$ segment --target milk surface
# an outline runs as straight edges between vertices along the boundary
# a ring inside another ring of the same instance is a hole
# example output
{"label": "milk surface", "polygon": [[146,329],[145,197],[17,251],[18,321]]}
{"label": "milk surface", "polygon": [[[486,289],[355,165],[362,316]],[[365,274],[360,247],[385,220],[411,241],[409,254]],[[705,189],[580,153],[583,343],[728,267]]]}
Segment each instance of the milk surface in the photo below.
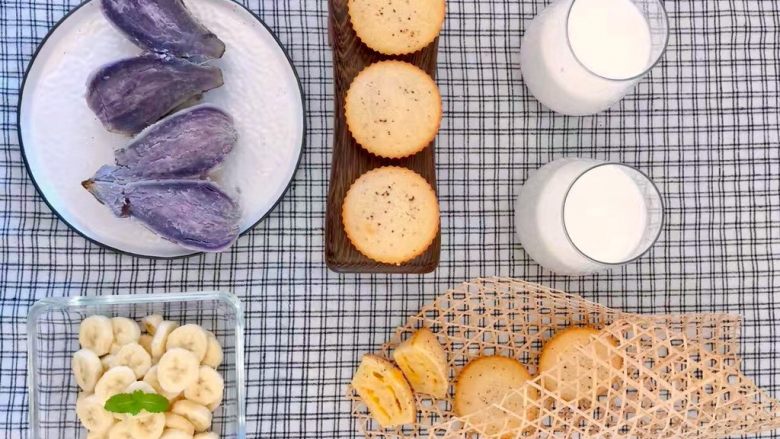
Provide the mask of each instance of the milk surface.
{"label": "milk surface", "polygon": [[622,263],[635,257],[647,225],[647,207],[642,193],[634,180],[617,165],[603,165],[586,172],[573,183],[564,202],[564,224],[572,242],[582,253],[595,260],[607,263]]}
{"label": "milk surface", "polygon": [[568,23],[569,41],[575,55],[583,65],[594,73],[612,79],[627,79],[641,73],[649,66],[651,51],[651,39],[649,26],[645,18],[633,2],[626,0],[576,0],[570,8]]}

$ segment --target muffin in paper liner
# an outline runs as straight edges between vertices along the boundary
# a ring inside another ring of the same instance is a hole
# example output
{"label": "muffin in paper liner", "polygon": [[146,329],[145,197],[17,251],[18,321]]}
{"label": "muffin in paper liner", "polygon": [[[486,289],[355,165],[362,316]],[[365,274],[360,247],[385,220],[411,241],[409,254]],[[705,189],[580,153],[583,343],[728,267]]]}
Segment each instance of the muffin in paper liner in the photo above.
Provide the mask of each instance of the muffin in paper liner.
{"label": "muffin in paper liner", "polygon": [[[576,296],[531,283],[507,278],[488,278],[465,283],[445,293],[408,320],[376,354],[390,359],[393,348],[420,327],[426,327],[435,333],[447,353],[450,386],[447,398],[437,399],[417,394],[418,419],[415,424],[389,429],[380,428],[352,388],[347,387],[347,397],[352,401],[352,413],[366,438],[454,437],[518,437],[687,438],[711,438],[753,433],[780,428],[780,402],[772,398],[741,373],[738,342],[741,319],[738,315],[720,314],[640,315],[611,309]],[[535,376],[524,388],[506,394],[502,403],[486,409],[502,412],[520,421],[492,436],[481,434],[486,426],[473,423],[474,416],[459,418],[451,410],[456,376],[469,361],[486,355],[501,355],[521,360]],[[590,363],[588,368],[578,366],[563,373],[560,364],[538,376],[538,360],[543,344],[557,332],[572,326],[591,326],[605,330],[577,350]],[[600,377],[600,389],[579,400],[565,401],[542,385],[544,377],[586,376],[594,366],[609,373]],[[531,386],[539,392],[539,398],[529,402],[539,410],[535,419],[526,419],[503,408],[518,404],[504,404],[512,399],[526,400]],[[603,354],[605,350],[622,359],[622,367],[616,369]]]}

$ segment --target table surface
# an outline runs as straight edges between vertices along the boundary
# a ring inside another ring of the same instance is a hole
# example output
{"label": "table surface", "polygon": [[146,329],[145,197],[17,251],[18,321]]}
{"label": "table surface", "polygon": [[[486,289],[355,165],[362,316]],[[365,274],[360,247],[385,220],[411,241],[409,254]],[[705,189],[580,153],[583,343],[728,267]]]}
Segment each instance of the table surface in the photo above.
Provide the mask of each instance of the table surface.
{"label": "table surface", "polygon": [[[308,142],[293,185],[274,213],[226,253],[173,261],[156,261],[119,255],[85,241],[54,216],[38,196],[24,168],[17,139],[16,108],[21,78],[33,51],[52,25],[79,2],[75,0],[2,0],[0,8],[0,332],[0,437],[28,437],[26,378],[26,314],[31,304],[41,297],[218,289],[235,292],[245,303],[247,323],[248,430],[254,438],[331,438],[356,436],[343,393],[361,354],[380,344],[410,314],[455,283],[480,276],[506,275],[543,283],[633,312],[729,311],[745,316],[742,346],[745,372],[776,396],[780,393],[780,71],[780,7],[775,0],[676,0],[666,2],[671,21],[671,40],[665,58],[635,90],[611,111],[591,117],[573,118],[551,114],[530,97],[519,74],[518,51],[524,26],[547,2],[536,0],[450,0],[440,47],[438,79],[444,98],[444,122],[437,142],[436,157],[442,216],[442,252],[440,268],[430,275],[340,275],[327,271],[323,259],[323,233],[333,115],[331,55],[327,42],[325,0],[253,0],[246,3],[276,32],[297,65],[308,101]],[[640,167],[659,184],[668,207],[667,222],[658,244],[643,259],[610,273],[574,278],[550,275],[528,258],[515,238],[512,213],[518,189],[531,170],[567,154],[613,160]]]}

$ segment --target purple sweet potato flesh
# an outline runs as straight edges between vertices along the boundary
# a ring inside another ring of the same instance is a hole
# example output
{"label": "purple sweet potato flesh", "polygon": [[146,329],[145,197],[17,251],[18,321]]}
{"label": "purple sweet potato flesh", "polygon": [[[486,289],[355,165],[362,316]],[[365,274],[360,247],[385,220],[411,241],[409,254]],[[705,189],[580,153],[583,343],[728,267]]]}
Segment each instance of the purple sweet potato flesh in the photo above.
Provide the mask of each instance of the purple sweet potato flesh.
{"label": "purple sweet potato flesh", "polygon": [[[164,179],[199,178],[204,176],[215,167],[222,163],[237,141],[238,135],[234,127],[232,117],[219,108],[209,105],[200,105],[173,114],[149,127],[127,146],[116,151],[116,166],[111,173],[116,180],[135,179]],[[108,179],[110,175],[106,173],[102,179]]]}
{"label": "purple sweet potato flesh", "polygon": [[197,61],[219,58],[224,54],[225,46],[223,42],[193,17],[181,0],[101,0],[101,9],[105,17],[139,47],[153,52],[172,55],[183,58],[191,58]]}
{"label": "purple sweet potato flesh", "polygon": [[131,216],[161,237],[192,250],[215,252],[225,250],[236,240],[239,230],[240,210],[238,204],[211,182],[202,180],[152,180],[127,183],[109,182],[91,179],[82,184],[100,201],[110,207],[117,216]]}
{"label": "purple sweet potato flesh", "polygon": [[216,67],[196,64],[182,59],[151,54],[146,54],[117,61],[102,67],[92,75],[87,85],[87,104],[109,131],[133,135],[154,123],[181,104],[209,90],[219,87],[223,84],[222,71]]}

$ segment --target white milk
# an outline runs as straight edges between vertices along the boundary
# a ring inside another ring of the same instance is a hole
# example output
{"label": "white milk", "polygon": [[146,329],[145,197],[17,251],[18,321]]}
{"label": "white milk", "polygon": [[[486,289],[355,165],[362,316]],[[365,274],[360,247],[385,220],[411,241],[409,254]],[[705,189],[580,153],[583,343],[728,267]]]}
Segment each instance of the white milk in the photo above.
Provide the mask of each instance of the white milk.
{"label": "white milk", "polygon": [[[548,163],[532,174],[521,189],[516,204],[516,232],[526,252],[539,264],[556,273],[578,275],[599,271],[630,260],[644,253],[654,241],[662,223],[662,210],[660,196],[646,177],[629,167],[587,159],[567,158]],[[648,214],[652,210],[654,221],[648,221]]]}
{"label": "white milk", "polygon": [[589,171],[576,180],[569,191],[564,204],[564,224],[572,242],[581,252],[593,259],[607,263],[620,263],[632,259],[641,241],[647,226],[647,209],[643,196],[636,183],[623,171],[622,167],[613,165],[604,165]]}
{"label": "white milk", "polygon": [[653,54],[650,27],[645,17],[631,0],[557,0],[540,13],[527,27],[521,46],[520,62],[524,80],[532,94],[544,105],[557,112],[572,115],[592,114],[606,109],[618,101],[627,93],[653,63],[660,53]]}

